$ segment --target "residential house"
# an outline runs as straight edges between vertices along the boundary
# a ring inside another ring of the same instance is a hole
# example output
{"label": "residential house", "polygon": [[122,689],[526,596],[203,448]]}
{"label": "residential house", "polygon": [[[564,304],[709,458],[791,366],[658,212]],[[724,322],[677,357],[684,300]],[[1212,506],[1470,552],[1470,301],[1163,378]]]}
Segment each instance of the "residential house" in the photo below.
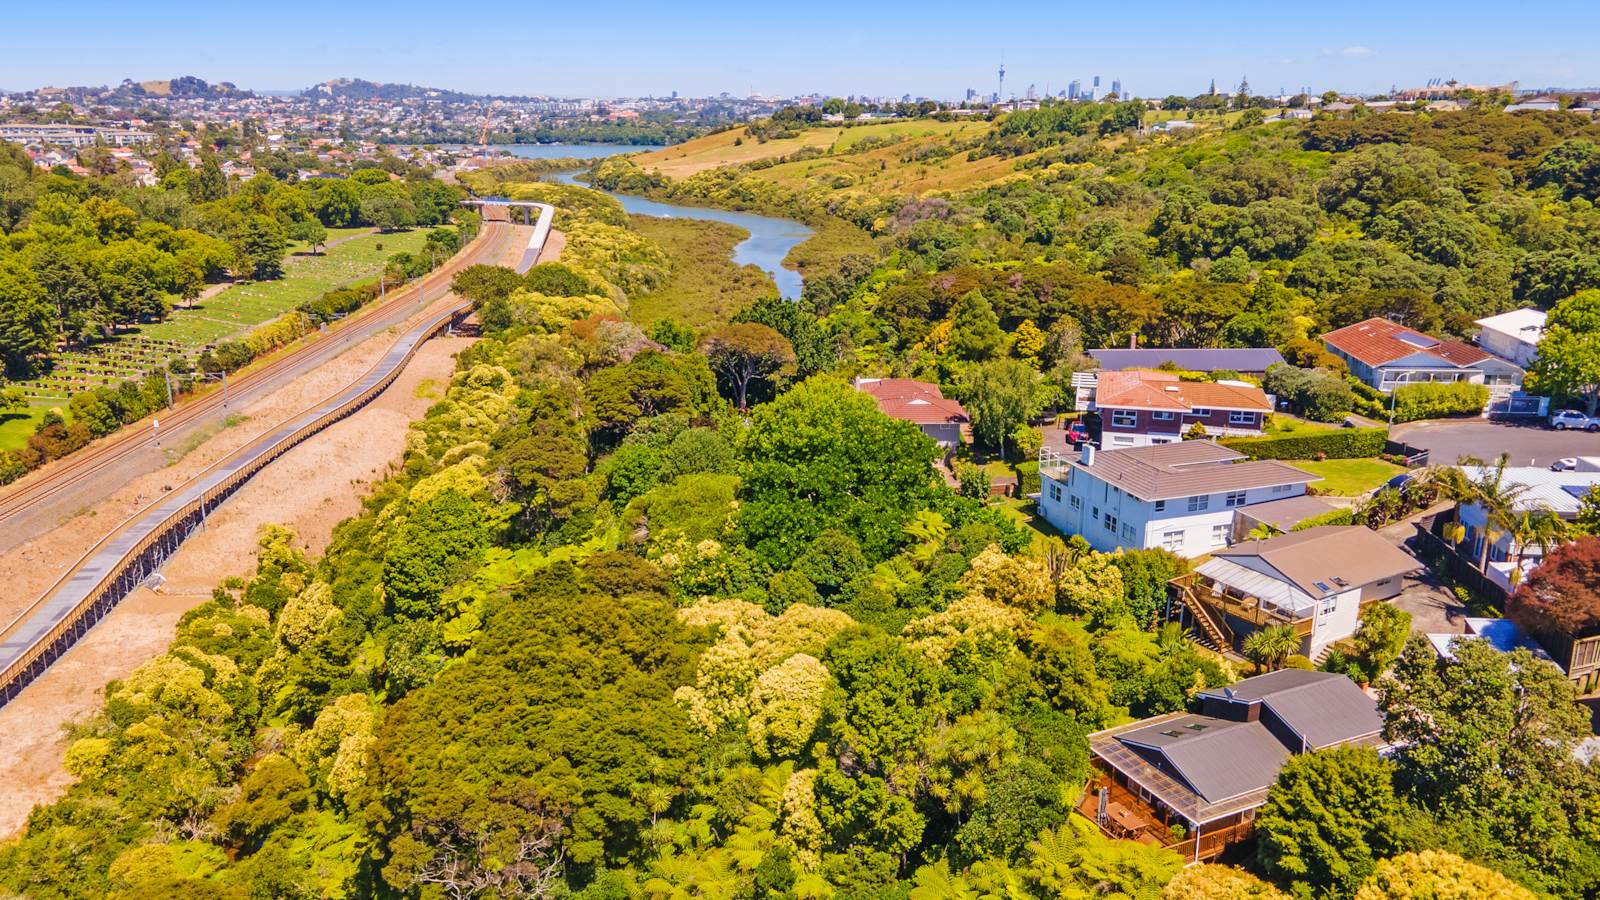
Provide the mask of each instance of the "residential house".
{"label": "residential house", "polygon": [[1111,836],[1169,847],[1190,862],[1210,860],[1253,835],[1256,815],[1285,762],[1295,755],[1341,745],[1382,746],[1382,718],[1373,700],[1343,674],[1287,669],[1198,693],[1199,713],[1173,712],[1090,734],[1092,774],[1078,809]]}
{"label": "residential house", "polygon": [[1205,639],[1220,649],[1238,651],[1249,634],[1271,626],[1291,626],[1300,638],[1299,654],[1315,660],[1336,642],[1354,635],[1362,607],[1394,597],[1402,590],[1404,576],[1423,567],[1421,563],[1377,533],[1362,526],[1319,526],[1263,540],[1250,540],[1220,550],[1172,583],[1174,617],[1193,626]]}
{"label": "residential house", "polygon": [[1236,372],[1243,375],[1263,376],[1270,366],[1286,361],[1276,349],[1267,348],[1103,348],[1090,350],[1086,353],[1095,360],[1101,372],[1135,369],[1157,369],[1169,363],[1184,371],[1211,373],[1216,372]]}
{"label": "residential house", "polygon": [[1499,357],[1525,369],[1531,366],[1546,325],[1547,315],[1544,311],[1528,308],[1509,312],[1476,320],[1481,329],[1476,340],[1479,347]]}
{"label": "residential house", "polygon": [[[1518,492],[1513,508],[1517,513],[1546,511],[1570,522],[1579,513],[1582,497],[1600,483],[1600,457],[1578,457],[1574,470],[1556,471],[1536,466],[1508,466],[1501,477],[1504,490]],[[1484,542],[1489,542],[1485,575],[1491,581],[1508,591],[1542,561],[1543,549],[1535,542],[1523,543],[1514,532],[1498,527],[1488,528],[1485,510],[1477,504],[1469,503],[1458,506],[1457,515],[1466,532],[1460,551],[1476,562],[1484,558]],[[1483,473],[1479,467],[1462,467],[1468,478],[1479,478]],[[1519,569],[1521,574],[1513,576],[1512,572]]]}
{"label": "residential house", "polygon": [[1293,466],[1273,460],[1248,461],[1244,455],[1210,441],[1200,440],[1100,451],[1086,444],[1078,458],[1062,456],[1048,450],[1041,454],[1039,511],[1058,531],[1081,536],[1097,550],[1165,548],[1181,556],[1194,557],[1225,547],[1232,540],[1235,511],[1258,504],[1302,495],[1315,477]]}
{"label": "residential house", "polygon": [[909,379],[887,378],[858,378],[854,383],[856,389],[868,394],[876,400],[880,410],[890,417],[915,424],[941,447],[952,448],[963,442],[965,428],[971,423],[968,414],[958,402],[945,398],[937,385]]}
{"label": "residential house", "polygon": [[1214,382],[1188,382],[1171,373],[1156,371],[1103,372],[1098,376],[1094,408],[1100,415],[1102,448],[1110,449],[1179,442],[1197,423],[1211,436],[1260,436],[1273,405],[1259,387],[1236,381]]}
{"label": "residential house", "polygon": [[1554,663],[1555,661],[1540,645],[1512,620],[1507,618],[1490,618],[1468,617],[1464,619],[1465,632],[1461,634],[1453,633],[1430,633],[1426,636],[1437,654],[1443,659],[1454,660],[1458,640],[1483,640],[1499,652],[1507,653],[1517,649],[1528,649],[1535,657]]}
{"label": "residential house", "polygon": [[1509,390],[1521,386],[1524,371],[1514,363],[1500,359],[1487,351],[1455,340],[1434,338],[1383,318],[1372,318],[1322,335],[1322,340],[1328,351],[1345,360],[1352,374],[1373,388],[1386,393],[1403,384],[1422,382],[1469,382]]}

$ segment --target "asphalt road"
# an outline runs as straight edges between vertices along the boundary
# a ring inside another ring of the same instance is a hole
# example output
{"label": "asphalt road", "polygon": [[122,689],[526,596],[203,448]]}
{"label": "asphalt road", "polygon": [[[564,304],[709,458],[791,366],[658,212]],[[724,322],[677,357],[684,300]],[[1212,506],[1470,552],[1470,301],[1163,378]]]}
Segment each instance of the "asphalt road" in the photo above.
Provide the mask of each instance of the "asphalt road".
{"label": "asphalt road", "polygon": [[1466,455],[1493,462],[1501,453],[1509,453],[1511,465],[1547,465],[1559,458],[1582,456],[1600,456],[1600,434],[1572,431],[1555,431],[1543,423],[1513,424],[1478,420],[1456,422],[1440,421],[1409,423],[1395,427],[1391,432],[1393,439],[1430,450],[1430,463],[1449,464]]}

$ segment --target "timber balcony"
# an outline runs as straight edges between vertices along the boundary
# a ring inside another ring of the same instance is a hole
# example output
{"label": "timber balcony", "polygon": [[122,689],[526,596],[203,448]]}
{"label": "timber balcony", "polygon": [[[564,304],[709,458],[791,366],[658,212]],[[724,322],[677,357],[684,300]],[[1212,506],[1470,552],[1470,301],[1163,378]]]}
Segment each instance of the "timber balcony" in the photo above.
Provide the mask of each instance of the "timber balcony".
{"label": "timber balcony", "polygon": [[1268,627],[1288,625],[1303,639],[1312,633],[1314,622],[1314,607],[1309,606],[1303,610],[1286,610],[1196,572],[1190,572],[1169,581],[1169,592],[1176,603],[1169,608],[1169,618],[1184,624],[1191,618],[1196,628],[1217,650],[1234,650],[1238,640],[1255,631]]}
{"label": "timber balcony", "polygon": [[[1188,827],[1182,816],[1178,815],[1109,766],[1097,764],[1074,810],[1098,825],[1104,834],[1115,839],[1137,841],[1146,845],[1173,850],[1190,863],[1214,859],[1230,845],[1249,839],[1254,833],[1254,809],[1238,811],[1218,822],[1209,823],[1196,830]],[[1105,810],[1102,816],[1100,795],[1103,790],[1106,794]]]}

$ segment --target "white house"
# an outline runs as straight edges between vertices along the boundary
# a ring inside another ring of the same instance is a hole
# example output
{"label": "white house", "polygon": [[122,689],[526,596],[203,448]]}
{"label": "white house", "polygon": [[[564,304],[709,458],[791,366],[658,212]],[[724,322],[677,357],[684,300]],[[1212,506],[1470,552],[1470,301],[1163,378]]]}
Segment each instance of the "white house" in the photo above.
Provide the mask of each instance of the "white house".
{"label": "white house", "polygon": [[[1567,520],[1575,518],[1580,509],[1581,500],[1594,486],[1600,486],[1600,457],[1578,457],[1575,470],[1555,471],[1542,467],[1506,467],[1501,484],[1509,489],[1521,488],[1514,505],[1515,512],[1545,511]],[[1485,529],[1486,517],[1482,507],[1471,503],[1459,506],[1458,516],[1466,531],[1463,545],[1474,561],[1483,558],[1485,540],[1493,539],[1488,551],[1486,576],[1508,590],[1513,588],[1511,572],[1521,566],[1519,581],[1542,561],[1543,549],[1534,543],[1523,547],[1512,533],[1496,529],[1491,533]],[[1477,478],[1482,471],[1474,467],[1463,467],[1468,478]]]}
{"label": "white house", "polygon": [[1253,505],[1300,495],[1316,477],[1284,463],[1269,460],[1247,461],[1244,455],[1210,441],[1187,441],[1141,447],[1098,451],[1086,444],[1077,459],[1046,452],[1041,455],[1039,512],[1064,534],[1080,535],[1097,550],[1165,548],[1181,556],[1194,557],[1228,546],[1232,538],[1236,510]]}
{"label": "white house", "polygon": [[1531,366],[1545,329],[1547,314],[1543,311],[1535,309],[1520,309],[1476,320],[1476,324],[1480,326],[1477,342],[1478,346],[1500,358],[1511,362],[1525,369]]}
{"label": "white house", "polygon": [[1314,660],[1334,642],[1351,637],[1357,629],[1362,606],[1394,597],[1402,590],[1404,575],[1423,567],[1420,562],[1364,526],[1320,526],[1267,539],[1247,541],[1219,551],[1197,566],[1193,574],[1179,579],[1182,600],[1211,639],[1220,639],[1236,649],[1249,634],[1266,627],[1285,625],[1293,627],[1302,640],[1298,652]]}

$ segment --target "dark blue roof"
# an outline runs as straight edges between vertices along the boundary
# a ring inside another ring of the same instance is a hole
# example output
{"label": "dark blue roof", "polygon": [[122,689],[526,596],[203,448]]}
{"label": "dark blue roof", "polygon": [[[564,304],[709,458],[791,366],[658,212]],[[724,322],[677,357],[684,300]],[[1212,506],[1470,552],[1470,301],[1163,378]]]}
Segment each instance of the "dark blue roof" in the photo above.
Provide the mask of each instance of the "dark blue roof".
{"label": "dark blue roof", "polygon": [[1209,371],[1228,370],[1243,372],[1264,372],[1270,365],[1285,362],[1280,353],[1273,348],[1140,348],[1136,349],[1094,349],[1088,351],[1104,371],[1119,371],[1127,369],[1153,369],[1169,361],[1186,371]]}

